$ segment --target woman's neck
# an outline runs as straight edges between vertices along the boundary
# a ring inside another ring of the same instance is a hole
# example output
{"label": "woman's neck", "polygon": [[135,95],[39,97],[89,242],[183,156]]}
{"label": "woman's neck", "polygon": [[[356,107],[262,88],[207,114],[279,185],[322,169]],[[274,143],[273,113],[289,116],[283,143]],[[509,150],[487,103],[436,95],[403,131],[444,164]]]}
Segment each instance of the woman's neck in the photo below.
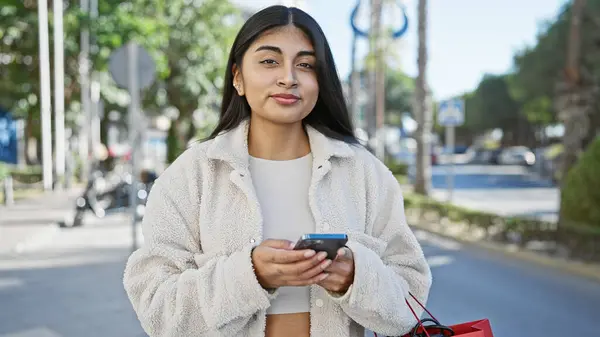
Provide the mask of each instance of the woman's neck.
{"label": "woman's neck", "polygon": [[290,124],[275,124],[260,118],[251,118],[248,139],[248,150],[250,155],[256,158],[272,160],[290,160],[302,157],[310,153],[310,146],[308,137],[301,122]]}

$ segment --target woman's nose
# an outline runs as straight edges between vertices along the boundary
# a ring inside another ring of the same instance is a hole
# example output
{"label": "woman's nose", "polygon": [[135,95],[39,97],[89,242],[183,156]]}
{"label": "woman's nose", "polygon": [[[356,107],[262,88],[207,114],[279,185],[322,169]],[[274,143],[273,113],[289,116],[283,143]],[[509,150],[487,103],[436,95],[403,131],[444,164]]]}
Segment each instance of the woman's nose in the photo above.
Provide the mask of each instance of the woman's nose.
{"label": "woman's nose", "polygon": [[294,69],[291,67],[284,67],[280,78],[278,79],[277,84],[282,87],[289,88],[290,88],[294,87],[298,85],[298,83]]}

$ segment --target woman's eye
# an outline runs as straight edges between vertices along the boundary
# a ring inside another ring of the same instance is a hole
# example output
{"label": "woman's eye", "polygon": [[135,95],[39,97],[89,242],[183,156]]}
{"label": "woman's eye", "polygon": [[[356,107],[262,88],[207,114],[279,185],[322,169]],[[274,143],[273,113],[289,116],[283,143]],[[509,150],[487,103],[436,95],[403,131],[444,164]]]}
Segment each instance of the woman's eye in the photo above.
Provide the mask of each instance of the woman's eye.
{"label": "woman's eye", "polygon": [[278,63],[276,61],[271,59],[266,59],[268,60],[264,60],[259,63],[263,64],[267,64],[271,65],[276,64]]}
{"label": "woman's eye", "polygon": [[299,66],[304,68],[311,69],[313,68],[313,65],[306,63],[303,63],[299,64]]}

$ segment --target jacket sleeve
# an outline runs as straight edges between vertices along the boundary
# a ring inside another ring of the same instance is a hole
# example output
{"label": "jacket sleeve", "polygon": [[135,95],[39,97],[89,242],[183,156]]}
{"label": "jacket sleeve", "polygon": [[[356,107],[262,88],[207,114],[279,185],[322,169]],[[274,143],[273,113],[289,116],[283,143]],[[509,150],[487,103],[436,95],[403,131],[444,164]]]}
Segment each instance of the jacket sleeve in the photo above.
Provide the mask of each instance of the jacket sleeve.
{"label": "jacket sleeve", "polygon": [[144,245],[130,256],[124,272],[124,287],[144,330],[152,337],[183,336],[205,336],[217,332],[221,335],[233,336],[240,333],[256,313],[269,307],[271,295],[262,288],[256,279],[251,258],[252,245],[227,256],[208,255],[202,252],[199,225],[200,186],[198,177],[175,169],[168,169],[156,182],[150,194],[143,223]]}
{"label": "jacket sleeve", "polygon": [[408,225],[405,218],[402,193],[399,184],[389,170],[381,165],[370,193],[367,193],[367,230],[363,233],[350,233],[347,245],[353,252],[355,268],[355,274],[353,284],[347,292],[340,296],[329,294],[334,302],[338,303],[348,316],[363,327],[384,335],[395,336],[405,335],[417,322],[404,299],[410,299],[411,306],[419,317],[423,310],[409,297],[409,291],[425,306],[432,281],[431,272],[421,247]]}

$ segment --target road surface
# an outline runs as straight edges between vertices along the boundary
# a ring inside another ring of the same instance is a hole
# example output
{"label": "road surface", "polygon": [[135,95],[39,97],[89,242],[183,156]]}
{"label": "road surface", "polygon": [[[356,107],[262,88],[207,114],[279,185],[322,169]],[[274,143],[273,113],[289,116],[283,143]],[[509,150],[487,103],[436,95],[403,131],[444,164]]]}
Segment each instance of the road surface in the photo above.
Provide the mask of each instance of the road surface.
{"label": "road surface", "polygon": [[[140,337],[145,336],[132,310],[122,286],[122,271],[131,246],[131,227],[126,218],[113,217],[93,222],[88,226],[75,229],[60,229],[50,240],[40,240],[39,246],[29,245],[30,250],[16,256],[0,256],[0,337]],[[600,284],[456,243],[418,230],[416,235],[422,243],[435,277],[429,303],[430,309],[439,319],[448,324],[486,318],[491,320],[496,337],[529,337],[598,336],[598,329],[594,324],[600,305]]]}
{"label": "road surface", "polygon": [[[509,216],[529,216],[551,221],[556,221],[559,202],[559,191],[551,182],[540,179],[528,173],[526,167],[516,166],[470,165],[458,165],[453,168],[454,178],[452,202],[463,207]],[[448,200],[447,183],[447,174],[450,166],[441,165],[432,167],[432,183],[434,188],[433,195],[438,200]]]}

